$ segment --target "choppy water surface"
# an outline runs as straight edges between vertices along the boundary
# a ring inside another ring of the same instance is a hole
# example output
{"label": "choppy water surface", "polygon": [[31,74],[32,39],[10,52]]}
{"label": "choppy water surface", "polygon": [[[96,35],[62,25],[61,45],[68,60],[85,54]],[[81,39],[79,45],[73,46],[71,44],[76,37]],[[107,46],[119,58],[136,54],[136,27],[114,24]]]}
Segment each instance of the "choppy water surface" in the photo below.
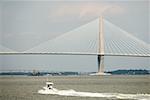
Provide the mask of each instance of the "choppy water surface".
{"label": "choppy water surface", "polygon": [[113,100],[123,99],[126,100],[150,100],[150,76],[69,76],[61,77],[63,76],[56,77],[52,77],[52,76],[48,78],[49,80],[53,81],[54,85],[58,90],[57,94],[48,94],[44,95],[38,93],[38,90],[42,89],[43,85],[44,86],[47,79],[47,77],[22,77],[24,76],[18,77],[14,77],[8,76],[6,77],[0,77],[0,100]]}

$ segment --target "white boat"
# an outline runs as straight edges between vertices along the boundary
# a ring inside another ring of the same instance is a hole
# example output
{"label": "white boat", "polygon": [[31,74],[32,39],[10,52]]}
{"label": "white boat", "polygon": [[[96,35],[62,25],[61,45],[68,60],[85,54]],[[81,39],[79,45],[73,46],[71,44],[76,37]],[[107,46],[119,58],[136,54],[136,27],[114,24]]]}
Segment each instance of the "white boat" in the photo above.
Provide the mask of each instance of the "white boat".
{"label": "white boat", "polygon": [[43,94],[55,94],[59,91],[57,89],[53,88],[53,85],[54,83],[50,81],[48,81],[47,83],[46,81],[46,86],[42,88],[44,89],[39,90],[38,93]]}

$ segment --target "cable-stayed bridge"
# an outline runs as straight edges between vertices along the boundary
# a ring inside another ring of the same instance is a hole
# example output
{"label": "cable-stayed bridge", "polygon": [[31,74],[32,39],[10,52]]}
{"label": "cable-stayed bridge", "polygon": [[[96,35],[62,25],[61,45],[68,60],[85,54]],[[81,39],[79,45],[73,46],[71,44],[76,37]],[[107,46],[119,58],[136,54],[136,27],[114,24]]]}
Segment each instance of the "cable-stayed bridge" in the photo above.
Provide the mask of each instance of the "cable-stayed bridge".
{"label": "cable-stayed bridge", "polygon": [[103,74],[104,70],[104,56],[121,56],[140,57],[150,57],[150,45],[140,40],[134,36],[115,25],[110,22],[107,20],[100,17],[78,28],[68,32],[51,40],[49,40],[41,44],[23,52],[16,52],[8,50],[1,50],[0,48],[0,55],[93,55],[97,56],[98,61],[98,65],[99,71],[98,69],[98,74]]}

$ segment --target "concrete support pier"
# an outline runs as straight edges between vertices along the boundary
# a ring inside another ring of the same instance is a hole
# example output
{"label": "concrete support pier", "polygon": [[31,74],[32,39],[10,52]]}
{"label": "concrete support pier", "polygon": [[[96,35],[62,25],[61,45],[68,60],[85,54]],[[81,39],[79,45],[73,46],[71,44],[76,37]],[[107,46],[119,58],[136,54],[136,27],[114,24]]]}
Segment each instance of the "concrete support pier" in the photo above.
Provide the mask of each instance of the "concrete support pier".
{"label": "concrete support pier", "polygon": [[104,56],[98,55],[97,61],[98,59],[97,63],[98,61],[98,73],[100,74],[104,73]]}

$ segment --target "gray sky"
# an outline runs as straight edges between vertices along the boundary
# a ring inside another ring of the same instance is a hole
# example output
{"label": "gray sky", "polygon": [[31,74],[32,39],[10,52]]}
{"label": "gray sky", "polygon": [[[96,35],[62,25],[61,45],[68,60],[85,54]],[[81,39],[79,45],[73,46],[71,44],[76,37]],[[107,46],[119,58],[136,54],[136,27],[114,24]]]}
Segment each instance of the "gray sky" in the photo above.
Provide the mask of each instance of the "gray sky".
{"label": "gray sky", "polygon": [[[54,38],[62,34],[78,27],[96,18],[101,15],[102,15],[109,21],[137,37],[147,43],[150,43],[149,39],[150,37],[149,24],[149,20],[150,8],[149,9],[150,2],[147,0],[139,1],[122,1],[116,0],[110,1],[112,0],[103,1],[105,0],[97,1],[89,1],[91,0],[85,1],[69,1],[71,2],[66,1],[56,2],[48,0],[46,1],[33,1],[27,0],[29,1],[19,0],[0,0],[0,44],[6,47],[15,51],[25,51],[46,41]],[[15,69],[13,70],[19,69],[23,69],[30,70],[34,69],[60,71],[70,70],[77,71],[86,71],[97,71],[96,61],[96,57],[90,56],[83,57],[83,56],[40,56],[34,56],[30,57],[26,56],[1,56],[1,62],[0,62],[2,70]],[[112,70],[122,68],[122,69],[129,68],[127,69],[134,68],[142,68],[149,69],[150,64],[148,58],[131,58],[131,60],[127,60],[127,58],[121,58],[123,59],[117,58],[107,57],[105,62],[106,64],[106,70]]]}

